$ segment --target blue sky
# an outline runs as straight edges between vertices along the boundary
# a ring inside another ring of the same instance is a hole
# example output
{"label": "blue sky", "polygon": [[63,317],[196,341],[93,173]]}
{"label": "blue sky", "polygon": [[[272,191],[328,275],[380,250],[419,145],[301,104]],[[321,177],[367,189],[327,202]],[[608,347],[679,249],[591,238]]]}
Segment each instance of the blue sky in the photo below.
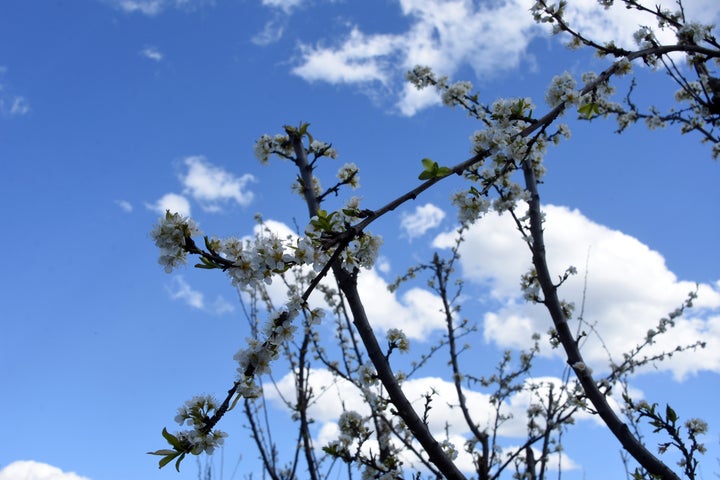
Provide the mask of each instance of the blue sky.
{"label": "blue sky", "polygon": [[[478,126],[461,112],[438,106],[438,98],[412,91],[403,83],[404,71],[418,63],[431,64],[438,72],[472,81],[487,102],[501,96],[530,96],[542,112],[544,90],[554,75],[603,69],[604,62],[583,51],[570,52],[532,23],[527,2],[416,1],[230,0],[101,0],[34,2],[15,0],[0,5],[0,216],[3,220],[0,310],[0,410],[1,414],[0,479],[112,480],[132,478],[193,479],[197,474],[192,459],[180,474],[171,469],[157,470],[157,460],[143,452],[164,447],[160,433],[184,401],[197,393],[223,394],[236,372],[232,357],[247,334],[234,289],[220,273],[185,269],[168,276],[161,270],[149,232],[165,207],[187,209],[206,232],[221,236],[251,234],[256,211],[280,230],[305,221],[305,208],[289,188],[295,173],[278,160],[264,167],[253,156],[253,144],[262,133],[279,133],[283,125],[310,121],[313,135],[334,145],[342,162],[355,162],[360,168],[363,204],[373,209],[416,185],[423,156],[450,165],[469,157],[469,137]],[[708,349],[677,358],[637,377],[637,391],[650,400],[671,403],[683,417],[698,416],[710,421],[704,477],[714,476],[720,451],[720,418],[711,399],[717,398],[720,367],[720,282],[718,162],[711,160],[709,147],[672,129],[649,131],[639,124],[619,137],[611,120],[582,123],[568,118],[574,138],[550,150],[542,193],[547,204],[551,266],[560,272],[570,263],[589,271],[587,311],[616,353],[627,348],[699,282],[701,298],[672,338],[683,343],[706,340]],[[456,215],[447,198],[463,184],[452,178],[372,227],[385,238],[380,266],[364,274],[363,292],[374,300],[374,322],[380,330],[401,322],[421,350],[437,332],[437,320],[429,313],[422,283],[391,296],[384,287],[411,265],[448,246]],[[474,313],[482,328],[474,346],[479,361],[490,366],[501,349],[521,347],[533,331],[546,332],[547,319],[519,300],[518,283],[529,262],[507,217],[491,216],[469,233],[461,270],[468,283],[466,314]],[[572,440],[570,478],[600,479],[610,472],[622,474],[617,445],[591,420],[582,420]],[[572,11],[574,23],[601,40],[616,38],[628,44],[639,21],[620,7],[604,17],[588,1]],[[224,453],[225,479],[243,452],[236,479],[256,468],[239,415],[225,419],[231,435]],[[663,75],[638,66],[638,102],[671,105],[674,85]],[[714,0],[686,1],[688,15],[718,21],[720,8]],[[560,375],[563,363],[550,352],[542,363],[543,375]],[[585,352],[601,371],[605,353],[591,341]],[[319,416],[318,439],[333,429],[332,407],[326,417]],[[565,297],[578,301],[583,286],[580,280],[568,283]],[[427,376],[410,389],[433,383]]]}

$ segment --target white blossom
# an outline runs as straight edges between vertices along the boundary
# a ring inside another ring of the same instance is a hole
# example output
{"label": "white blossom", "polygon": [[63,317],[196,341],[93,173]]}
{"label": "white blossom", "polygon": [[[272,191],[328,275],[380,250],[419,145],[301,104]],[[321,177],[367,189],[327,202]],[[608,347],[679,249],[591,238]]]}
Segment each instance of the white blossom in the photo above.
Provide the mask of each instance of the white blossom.
{"label": "white blossom", "polygon": [[343,165],[339,170],[337,174],[337,178],[342,182],[347,182],[353,189],[357,189],[360,185],[359,180],[359,174],[358,176],[359,169],[355,163],[350,162]]}
{"label": "white blossom", "polygon": [[453,107],[459,104],[472,89],[472,83],[465,81],[459,81],[447,87],[442,93],[441,97],[443,105]]}
{"label": "white blossom", "polygon": [[386,337],[389,343],[393,344],[399,351],[404,352],[409,351],[409,342],[406,336],[402,330],[396,328],[392,328],[387,330]]}
{"label": "white blossom", "polygon": [[406,74],[406,79],[417,88],[420,89],[424,88],[435,83],[434,75],[430,67],[426,66],[420,66],[418,65]]}
{"label": "white blossom", "polygon": [[561,75],[555,76],[552,80],[545,97],[546,102],[552,109],[564,102],[571,104],[575,104],[579,98],[579,92],[576,91],[577,82],[570,73],[566,71]]}
{"label": "white blossom", "polygon": [[186,263],[186,259],[187,253],[185,249],[186,237],[191,237],[200,233],[194,221],[177,213],[172,213],[168,210],[165,215],[159,219],[158,223],[151,232],[151,236],[155,244],[160,250],[159,263],[164,266],[165,271],[169,273],[178,266]]}

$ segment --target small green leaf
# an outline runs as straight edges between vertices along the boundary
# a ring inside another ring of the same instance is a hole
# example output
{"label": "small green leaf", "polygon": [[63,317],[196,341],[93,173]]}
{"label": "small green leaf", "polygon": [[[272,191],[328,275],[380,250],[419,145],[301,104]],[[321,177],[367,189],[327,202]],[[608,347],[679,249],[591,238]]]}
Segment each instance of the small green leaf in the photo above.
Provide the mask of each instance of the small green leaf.
{"label": "small green leaf", "polygon": [[444,177],[452,173],[451,169],[447,167],[439,167],[436,173],[436,177]]}
{"label": "small green leaf", "polygon": [[147,454],[154,455],[161,455],[165,456],[170,455],[175,455],[179,453],[174,450],[165,449],[161,449],[154,452],[147,452]]}
{"label": "small green leaf", "polygon": [[600,112],[599,105],[593,102],[582,106],[578,109],[578,113],[585,117],[589,119],[595,115],[598,115]]}
{"label": "small green leaf", "polygon": [[676,422],[678,418],[676,412],[668,405],[666,405],[666,419],[672,423]]}
{"label": "small green leaf", "polygon": [[208,269],[213,269],[222,268],[222,266],[207,258],[203,256],[200,256],[199,260],[200,258],[201,263],[195,264],[195,268]]}
{"label": "small green leaf", "polygon": [[173,455],[169,455],[159,460],[159,467],[160,469],[167,465],[170,462],[177,456],[177,452]]}
{"label": "small green leaf", "polygon": [[186,453],[182,453],[179,457],[176,462],[176,471],[178,472],[180,471],[179,468],[181,462],[185,457]]}
{"label": "small green leaf", "polygon": [[440,167],[438,163],[428,158],[423,158],[421,162],[422,162],[424,170],[422,171],[418,177],[421,180],[427,180],[435,178],[440,178],[448,175],[453,172],[450,168],[446,167]]}
{"label": "small green leaf", "polygon": [[428,158],[423,158],[421,161],[423,166],[426,171],[431,171],[434,169],[432,168],[437,168],[437,163],[432,160]]}
{"label": "small green leaf", "polygon": [[169,444],[175,448],[175,450],[180,451],[182,450],[179,439],[173,435],[168,432],[166,428],[163,428],[162,434],[164,438],[168,441]]}

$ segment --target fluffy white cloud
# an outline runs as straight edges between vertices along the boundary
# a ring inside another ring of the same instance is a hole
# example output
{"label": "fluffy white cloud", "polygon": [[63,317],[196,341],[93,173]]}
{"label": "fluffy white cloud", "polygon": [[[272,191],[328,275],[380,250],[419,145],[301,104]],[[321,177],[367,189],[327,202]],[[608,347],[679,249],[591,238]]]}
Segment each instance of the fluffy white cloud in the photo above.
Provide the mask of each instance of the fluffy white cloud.
{"label": "fluffy white cloud", "polygon": [[146,208],[152,210],[161,215],[165,214],[166,210],[170,210],[171,212],[178,213],[184,216],[190,216],[191,210],[190,204],[186,197],[173,193],[169,193],[164,195],[153,204],[146,204]]}
{"label": "fluffy white cloud", "polygon": [[[405,32],[365,34],[359,26],[353,26],[346,38],[328,46],[327,42],[313,46],[301,43],[299,63],[292,72],[309,81],[323,81],[335,84],[379,84],[394,91],[396,107],[404,115],[411,115],[424,108],[439,103],[439,97],[431,90],[419,91],[403,82],[405,72],[418,64],[427,65],[439,73],[453,76],[461,67],[470,66],[480,78],[492,76],[517,68],[523,60],[534,63],[527,49],[535,37],[548,35],[548,26],[535,24],[529,11],[533,0],[510,0],[502,2],[478,2],[471,0],[398,0],[401,12],[409,24]],[[629,11],[621,5],[605,10],[594,0],[579,0],[570,3],[566,9],[568,21],[591,37],[601,42],[611,39],[622,45],[633,45],[632,34],[642,25],[648,24],[648,17],[635,10]],[[685,9],[689,18],[698,18],[707,22],[717,18],[720,12],[720,4],[711,0],[701,0]],[[666,1],[670,8],[675,8],[674,2]],[[670,34],[661,32],[659,36]]]}
{"label": "fluffy white cloud", "polygon": [[158,62],[162,61],[164,57],[163,53],[156,47],[152,46],[146,46],[140,51],[140,55],[144,57],[153,61]]}
{"label": "fluffy white cloud", "polygon": [[171,283],[166,289],[173,300],[181,300],[191,307],[196,309],[205,311],[216,314],[222,314],[234,311],[235,307],[221,296],[219,294],[214,301],[208,304],[203,293],[192,288],[181,275],[177,275],[172,278]]}
{"label": "fluffy white cloud", "polygon": [[[568,3],[566,10],[566,20],[571,27],[600,43],[608,42],[614,40],[617,45],[633,49],[637,46],[632,35],[643,25],[652,27],[660,41],[664,43],[671,43],[677,41],[671,29],[657,29],[657,22],[651,22],[648,15],[636,9],[627,9],[621,1],[608,9],[603,8],[596,0],[579,0]],[[720,16],[720,4],[713,0],[698,0],[683,3],[684,14],[688,20],[712,23]],[[651,9],[654,10],[656,5],[671,11],[677,10],[677,2],[673,0],[662,0],[653,3]]]}
{"label": "fluffy white cloud", "polygon": [[[473,471],[473,460],[462,448],[470,431],[460,410],[457,406],[458,400],[455,385],[439,377],[423,377],[404,381],[403,390],[409,401],[421,411],[427,394],[432,394],[432,407],[428,413],[428,428],[438,438],[445,438],[446,430],[459,453],[456,464],[465,472]],[[362,398],[357,388],[345,380],[333,376],[328,370],[312,368],[307,378],[312,389],[316,394],[309,407],[308,415],[320,424],[316,444],[320,447],[337,438],[339,431],[336,422],[343,410],[355,411],[365,416],[370,415],[368,405]],[[540,386],[532,391],[526,389],[512,396],[501,406],[501,414],[509,417],[499,426],[498,435],[506,439],[526,438],[527,432],[527,408],[533,404],[546,404],[549,385],[553,384],[556,395],[563,380],[553,377],[527,379],[526,383]],[[489,394],[464,389],[463,393],[474,421],[481,430],[491,430],[496,418],[496,411]],[[286,409],[283,398],[295,398],[295,383],[292,374],[287,374],[275,383],[275,388],[265,388],[266,398],[278,408]],[[578,468],[576,464],[568,458],[563,458],[564,469]],[[589,414],[579,414],[576,418],[594,421],[594,417]],[[409,455],[403,459],[406,465],[412,465],[413,459]]]}
{"label": "fluffy white cloud", "polygon": [[293,73],[309,81],[323,81],[331,83],[359,83],[374,82],[387,83],[390,79],[392,74],[388,70],[387,57],[396,53],[400,39],[394,35],[366,35],[353,27],[348,37],[338,48],[313,47],[308,45],[301,45],[302,64],[293,69]]}
{"label": "fluffy white cloud", "polygon": [[382,332],[392,328],[400,328],[410,339],[423,340],[434,330],[441,330],[445,328],[441,298],[428,290],[413,287],[398,296],[397,292],[389,292],[387,282],[379,276],[376,270],[362,271],[358,277],[358,288],[361,298],[368,300],[364,304],[366,313],[374,328]]}
{"label": "fluffy white cloud", "polygon": [[15,461],[0,470],[0,480],[89,480],[88,477],[84,477],[72,472],[63,472],[61,469],[48,464],[34,461]]}
{"label": "fluffy white cloud", "polygon": [[[680,305],[690,291],[695,290],[695,283],[678,279],[667,267],[662,256],[634,238],[591,221],[576,210],[550,205],[545,207],[546,217],[545,232],[550,270],[559,276],[572,264],[581,273],[569,279],[560,289],[560,295],[580,307],[583,297],[585,266],[587,262],[587,285],[584,312],[584,320],[594,327],[599,335],[590,334],[583,348],[588,361],[598,370],[607,365],[608,359],[602,343],[606,345],[615,360],[620,362],[623,353],[643,341],[649,329],[654,328],[660,319]],[[511,218],[493,214],[474,225],[464,236],[466,240],[460,250],[464,278],[488,288],[492,299],[503,306],[484,316],[484,338],[505,347],[523,347],[533,332],[546,332],[550,326],[549,316],[540,306],[524,303],[519,290],[519,278],[531,267],[527,246],[522,242]],[[720,285],[701,284],[695,307],[678,320],[671,334],[657,337],[657,343],[646,353],[655,353],[699,341],[707,341],[707,348],[686,354],[677,354],[670,360],[657,365],[660,370],[669,370],[678,378],[700,370],[720,371]],[[435,246],[448,248],[453,245],[454,233],[450,232],[436,237]]]}
{"label": "fluffy white cloud", "polygon": [[301,62],[292,72],[310,81],[321,80],[333,83],[360,83],[379,82],[387,86],[391,81],[402,86],[398,92],[397,109],[410,116],[420,109],[438,102],[437,96],[430,91],[417,92],[401,83],[405,72],[417,64],[428,65],[445,74],[453,74],[462,64],[471,64],[478,74],[496,74],[502,70],[517,67],[537,28],[528,12],[531,2],[527,0],[512,0],[503,4],[465,0],[400,0],[401,13],[411,21],[407,31],[395,34],[365,34],[357,27],[353,27],[346,39],[332,47],[302,45]]}
{"label": "fluffy white cloud", "polygon": [[221,210],[221,204],[233,201],[239,205],[246,206],[250,204],[254,197],[253,193],[247,190],[247,184],[255,180],[253,175],[247,174],[237,177],[221,168],[210,164],[203,156],[193,156],[185,159],[184,163],[187,168],[187,172],[179,176],[184,188],[184,192],[200,203],[204,211],[216,212]]}
{"label": "fluffy white cloud", "polygon": [[417,206],[413,214],[403,213],[401,216],[400,226],[411,239],[417,237],[424,235],[427,231],[438,226],[445,217],[445,212],[433,204],[428,203],[422,206]]}

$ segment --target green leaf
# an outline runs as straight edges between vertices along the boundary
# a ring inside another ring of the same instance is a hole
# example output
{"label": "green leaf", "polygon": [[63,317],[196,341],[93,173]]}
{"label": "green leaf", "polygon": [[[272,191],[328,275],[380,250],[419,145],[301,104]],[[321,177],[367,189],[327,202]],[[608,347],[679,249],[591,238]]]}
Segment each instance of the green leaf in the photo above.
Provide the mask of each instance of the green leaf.
{"label": "green leaf", "polygon": [[169,463],[179,456],[178,463],[175,465],[179,472],[179,462],[184,458],[185,454],[181,452],[173,450],[162,449],[154,452],[147,452],[148,454],[155,455],[161,455],[164,457],[159,460],[158,464],[160,469],[161,469]]}
{"label": "green leaf", "polygon": [[579,114],[589,119],[590,118],[600,113],[599,105],[593,102],[584,105],[579,108],[578,111]]}
{"label": "green leaf", "polygon": [[421,160],[424,170],[418,177],[421,180],[426,180],[431,179],[436,177],[439,169],[438,163],[428,158],[424,158]]}
{"label": "green leaf", "polygon": [[203,264],[195,264],[194,266],[195,268],[206,269],[216,269],[217,267],[215,266]]}
{"label": "green leaf", "polygon": [[431,171],[435,168],[436,169],[437,167],[437,163],[432,160],[428,158],[423,158],[421,161],[423,166],[426,171]]}
{"label": "green leaf", "polygon": [[436,176],[439,177],[444,177],[452,173],[452,170],[450,168],[446,167],[439,167],[436,173]]}
{"label": "green leaf", "polygon": [[311,125],[308,123],[301,123],[300,125],[299,132],[298,132],[300,136],[303,136],[307,134],[308,127]]}
{"label": "green leaf", "polygon": [[179,457],[176,462],[176,470],[179,474],[179,467],[181,462],[185,457],[186,453],[182,453]]}
{"label": "green leaf", "polygon": [[427,180],[435,178],[440,178],[448,175],[453,172],[450,168],[446,167],[440,167],[438,163],[428,158],[423,158],[421,162],[422,162],[424,170],[422,171],[418,177],[421,180]]}
{"label": "green leaf", "polygon": [[179,439],[173,435],[168,432],[166,428],[163,428],[162,434],[164,438],[168,441],[169,444],[175,448],[175,450],[180,451],[182,450]]}
{"label": "green leaf", "polygon": [[222,266],[207,258],[203,256],[198,257],[202,263],[196,264],[195,263],[195,268],[208,269],[213,269],[222,268]]}
{"label": "green leaf", "polygon": [[669,422],[674,423],[676,422],[678,418],[676,412],[669,405],[666,405],[666,417]]}
{"label": "green leaf", "polygon": [[427,180],[431,179],[435,177],[435,174],[432,172],[426,171],[424,171],[417,177],[421,180]]}
{"label": "green leaf", "polygon": [[175,455],[179,453],[174,450],[165,449],[161,449],[154,452],[147,452],[147,454],[154,455],[161,455],[165,456],[170,455]]}

